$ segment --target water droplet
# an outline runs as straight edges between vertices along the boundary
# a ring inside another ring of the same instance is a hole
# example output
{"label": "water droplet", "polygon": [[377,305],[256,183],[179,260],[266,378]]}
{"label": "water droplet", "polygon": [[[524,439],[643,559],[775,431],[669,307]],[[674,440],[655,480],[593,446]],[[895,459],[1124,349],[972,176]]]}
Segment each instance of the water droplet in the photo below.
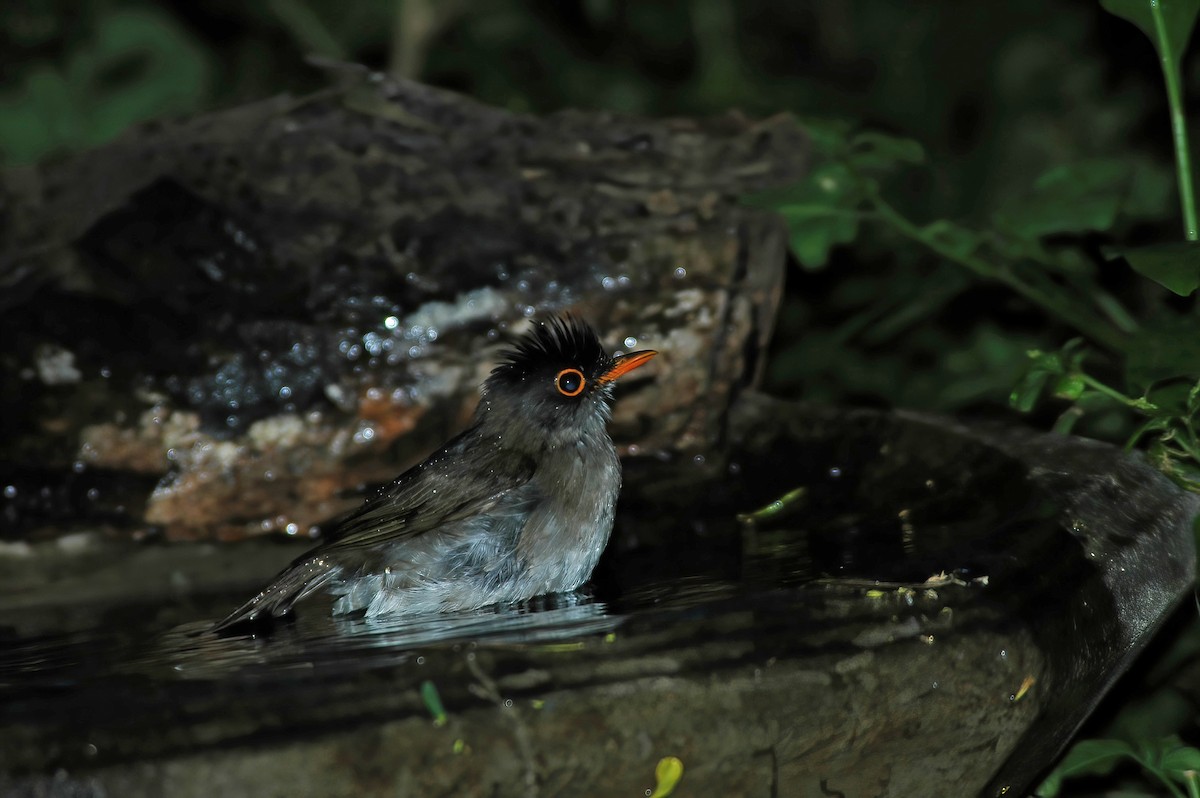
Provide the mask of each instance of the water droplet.
{"label": "water droplet", "polygon": [[605,276],[601,281],[602,287],[607,290],[611,290],[616,287],[617,283],[616,279],[610,276]]}
{"label": "water droplet", "polygon": [[1006,660],[1008,657],[1008,653],[1006,649],[1001,649],[999,653],[999,658],[1002,660]]}
{"label": "water droplet", "polygon": [[673,273],[674,279],[682,279],[686,277],[687,273],[686,269],[682,266],[676,268]]}
{"label": "water droplet", "polygon": [[624,339],[623,343],[625,348],[630,349],[636,347],[638,343],[638,338],[631,336],[629,336]]}
{"label": "water droplet", "polygon": [[299,526],[295,522],[291,522],[286,525],[285,530],[286,534],[290,536],[295,536],[299,531]]}
{"label": "water droplet", "polygon": [[279,388],[278,392],[279,398],[286,400],[291,398],[293,390],[290,386],[284,385]]}
{"label": "water droplet", "polygon": [[391,315],[385,318],[384,323],[385,328],[389,330],[393,330],[397,329],[399,325],[399,321],[398,317],[394,315]]}
{"label": "water droplet", "polygon": [[17,496],[18,491],[15,485],[7,485],[4,489],[4,494],[5,498],[11,499]]}
{"label": "water droplet", "polygon": [[831,467],[828,471],[829,477],[834,479],[842,477],[842,470],[838,467]]}
{"label": "water droplet", "polygon": [[86,492],[87,498],[92,501],[95,501],[99,498],[100,492],[97,488],[93,487]]}
{"label": "water droplet", "polygon": [[73,462],[72,467],[73,472],[77,474],[83,473],[86,469],[86,465],[82,460],[77,460]]}
{"label": "water droplet", "polygon": [[705,462],[705,458],[703,454],[698,454],[693,457],[693,463],[696,465],[703,465]]}

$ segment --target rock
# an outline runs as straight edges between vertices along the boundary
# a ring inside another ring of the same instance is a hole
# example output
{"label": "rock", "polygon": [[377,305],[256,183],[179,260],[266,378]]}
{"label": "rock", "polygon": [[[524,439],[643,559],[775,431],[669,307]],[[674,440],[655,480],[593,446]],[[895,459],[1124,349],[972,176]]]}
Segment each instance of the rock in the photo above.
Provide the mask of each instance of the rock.
{"label": "rock", "polygon": [[613,428],[618,441],[642,451],[703,451],[719,438],[722,416],[741,388],[755,383],[781,288],[787,235],[777,220],[738,204],[744,193],[794,181],[807,170],[808,138],[791,118],[641,121],[604,113],[565,112],[542,118],[507,112],[413,83],[349,75],[341,87],[307,98],[281,98],[196,118],[141,128],[93,152],[40,168],[7,173],[0,184],[0,336],[7,343],[0,374],[0,483],[11,488],[2,508],[14,527],[27,529],[69,515],[82,522],[161,527],[170,539],[236,538],[273,531],[300,533],[356,503],[359,489],[394,477],[464,425],[499,344],[518,333],[529,317],[570,309],[594,321],[614,349],[653,346],[663,351],[654,379],[624,385]]}

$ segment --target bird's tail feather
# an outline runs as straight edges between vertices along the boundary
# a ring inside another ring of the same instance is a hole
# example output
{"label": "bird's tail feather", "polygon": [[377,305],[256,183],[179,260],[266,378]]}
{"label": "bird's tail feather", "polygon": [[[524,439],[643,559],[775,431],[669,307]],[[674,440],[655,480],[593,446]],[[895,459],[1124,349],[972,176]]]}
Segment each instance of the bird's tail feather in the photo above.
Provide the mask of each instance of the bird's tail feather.
{"label": "bird's tail feather", "polygon": [[277,617],[287,613],[294,603],[304,598],[325,585],[340,574],[342,566],[318,556],[297,562],[282,572],[262,591],[213,627],[213,632],[222,632],[234,626],[269,616]]}

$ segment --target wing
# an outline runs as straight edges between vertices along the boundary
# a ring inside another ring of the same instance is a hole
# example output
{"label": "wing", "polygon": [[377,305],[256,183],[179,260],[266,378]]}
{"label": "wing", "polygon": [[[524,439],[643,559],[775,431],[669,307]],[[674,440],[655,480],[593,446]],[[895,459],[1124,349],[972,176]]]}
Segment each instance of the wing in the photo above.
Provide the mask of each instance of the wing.
{"label": "wing", "polygon": [[494,442],[481,441],[476,429],[469,429],[446,444],[441,450],[397,478],[358,509],[338,523],[327,542],[290,564],[265,589],[213,628],[219,632],[266,615],[284,615],[294,603],[341,575],[344,568],[360,568],[369,558],[368,550],[378,545],[424,534],[448,523],[488,512],[506,497],[528,483],[535,469],[532,459],[500,451]]}
{"label": "wing", "polygon": [[335,526],[328,541],[318,551],[331,554],[337,551],[368,547],[416,536],[451,522],[487,512],[506,494],[526,484],[534,472],[535,464],[531,458],[500,451],[494,443],[481,441],[476,429],[468,429],[422,463],[403,474]]}

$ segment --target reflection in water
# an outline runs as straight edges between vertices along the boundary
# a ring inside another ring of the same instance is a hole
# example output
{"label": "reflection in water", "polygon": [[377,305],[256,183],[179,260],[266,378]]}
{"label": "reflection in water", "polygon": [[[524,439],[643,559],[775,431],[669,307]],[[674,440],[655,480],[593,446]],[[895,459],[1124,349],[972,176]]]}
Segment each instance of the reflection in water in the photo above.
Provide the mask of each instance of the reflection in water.
{"label": "reflection in water", "polygon": [[317,676],[331,677],[402,664],[422,650],[477,644],[538,647],[602,636],[618,629],[623,617],[608,614],[603,603],[583,597],[549,608],[487,608],[475,611],[410,617],[359,619],[308,613],[272,629],[269,635],[219,636],[211,632],[213,620],[193,621],[160,633],[137,637],[99,631],[20,641],[8,648],[0,659],[0,689],[15,687],[67,688],[91,680],[120,675],[139,675],[163,681],[229,679],[239,681],[274,680],[290,672],[310,672]]}
{"label": "reflection in water", "polygon": [[608,615],[602,602],[585,601],[548,609],[498,608],[411,617],[362,619],[309,614],[273,630],[269,636],[219,637],[211,632],[211,621],[189,624],[169,631],[159,638],[158,645],[124,664],[122,670],[159,672],[168,667],[181,679],[206,679],[232,677],[240,679],[275,678],[283,671],[308,670],[326,677],[397,665],[430,648],[482,643],[495,646],[540,646],[604,635],[617,629],[622,618]]}

